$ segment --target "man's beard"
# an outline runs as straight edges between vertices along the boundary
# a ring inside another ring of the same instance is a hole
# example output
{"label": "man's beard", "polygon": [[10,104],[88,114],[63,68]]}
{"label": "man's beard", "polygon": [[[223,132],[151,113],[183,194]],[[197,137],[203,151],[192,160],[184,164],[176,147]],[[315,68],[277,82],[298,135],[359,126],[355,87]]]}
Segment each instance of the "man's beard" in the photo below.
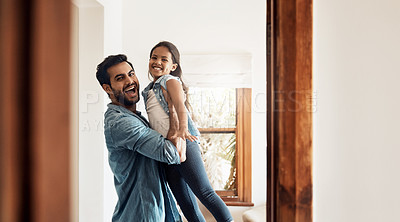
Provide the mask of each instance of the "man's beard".
{"label": "man's beard", "polygon": [[120,103],[127,107],[132,106],[138,102],[139,100],[139,96],[138,99],[135,101],[131,101],[127,99],[122,91],[118,91],[113,89],[112,87],[111,90],[112,90],[115,97],[118,101]]}

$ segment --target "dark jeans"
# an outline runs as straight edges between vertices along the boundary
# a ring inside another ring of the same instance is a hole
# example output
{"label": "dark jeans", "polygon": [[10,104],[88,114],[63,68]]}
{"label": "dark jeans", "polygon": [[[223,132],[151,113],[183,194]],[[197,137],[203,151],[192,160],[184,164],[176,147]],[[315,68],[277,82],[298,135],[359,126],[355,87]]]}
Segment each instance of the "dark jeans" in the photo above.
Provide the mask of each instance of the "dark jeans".
{"label": "dark jeans", "polygon": [[195,222],[199,221],[204,222],[205,220],[199,209],[194,193],[201,202],[212,214],[218,222],[225,222],[234,221],[226,205],[213,189],[210,183],[205,170],[199,147],[197,143],[186,140],[187,144],[186,154],[187,160],[179,165],[168,165],[166,168],[166,172],[168,183],[184,215],[189,222]]}

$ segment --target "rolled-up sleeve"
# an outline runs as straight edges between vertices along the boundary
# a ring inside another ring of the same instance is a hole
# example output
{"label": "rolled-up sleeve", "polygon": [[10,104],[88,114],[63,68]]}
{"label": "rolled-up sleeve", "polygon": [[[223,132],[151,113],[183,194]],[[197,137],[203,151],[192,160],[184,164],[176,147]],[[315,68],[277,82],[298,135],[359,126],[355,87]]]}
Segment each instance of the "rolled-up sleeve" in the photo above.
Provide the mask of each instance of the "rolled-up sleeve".
{"label": "rolled-up sleeve", "polygon": [[134,117],[130,116],[124,116],[114,121],[113,127],[110,128],[112,140],[113,140],[117,149],[129,149],[137,152],[147,157],[158,161],[163,162],[170,164],[180,164],[180,158],[178,153],[174,145],[157,132],[146,126],[139,120]]}

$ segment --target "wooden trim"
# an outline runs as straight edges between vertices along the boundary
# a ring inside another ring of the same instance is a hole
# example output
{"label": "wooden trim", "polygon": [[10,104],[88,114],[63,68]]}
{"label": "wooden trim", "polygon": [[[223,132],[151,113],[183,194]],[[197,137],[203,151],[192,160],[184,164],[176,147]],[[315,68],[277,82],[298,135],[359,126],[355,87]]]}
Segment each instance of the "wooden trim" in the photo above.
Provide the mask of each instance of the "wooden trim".
{"label": "wooden trim", "polygon": [[219,196],[224,197],[236,197],[237,195],[237,193],[233,190],[216,190],[216,192]]}
{"label": "wooden trim", "polygon": [[236,196],[230,196],[228,197],[224,196],[220,196],[222,200],[226,203],[231,202],[229,203],[233,203],[240,202],[238,197]]}
{"label": "wooden trim", "polygon": [[236,132],[236,128],[198,128],[199,132],[202,133],[206,133],[204,134],[211,133],[234,133]]}
{"label": "wooden trim", "polygon": [[236,161],[237,167],[237,184],[238,182],[237,190],[240,203],[241,202],[251,202],[252,179],[251,172],[251,106],[251,89],[247,88],[241,88],[237,90],[237,130],[236,145],[237,157]]}
{"label": "wooden trim", "polygon": [[272,37],[275,35],[272,20],[274,17],[273,0],[267,0],[266,8],[267,14],[267,69],[267,111],[267,214],[267,222],[276,222],[276,217],[275,213],[276,209],[276,191],[275,182],[277,179],[275,173],[276,170],[274,146],[274,114],[273,110],[275,109],[273,100],[275,102],[274,93],[275,89],[274,88],[274,77],[272,73],[272,63],[273,65],[275,60],[272,54],[272,50],[275,46]]}
{"label": "wooden trim", "polygon": [[30,213],[29,197],[30,193],[29,160],[29,98],[29,80],[30,80],[29,35],[30,6],[29,2],[18,0],[9,1],[5,0],[0,0],[0,72],[1,76],[0,87],[0,101],[1,105],[0,112],[0,215],[0,221],[29,221]]}
{"label": "wooden trim", "polygon": [[312,222],[312,112],[309,106],[312,93],[312,0],[267,0],[267,28],[268,32],[267,47],[267,82],[268,86],[267,117],[268,124],[267,135],[268,146],[267,151],[267,174],[267,197],[268,201],[267,208],[267,221],[272,222],[278,221],[291,222]]}
{"label": "wooden trim", "polygon": [[235,191],[227,190],[222,190],[224,191],[218,190],[216,192],[226,204],[228,206],[254,206],[254,203],[250,202],[246,202],[238,200],[240,199],[237,195]]}
{"label": "wooden trim", "polygon": [[2,78],[0,90],[1,105],[0,112],[0,141],[1,145],[0,162],[0,221],[44,221],[70,221],[69,162],[69,98],[70,74],[69,70],[70,10],[71,3],[67,0],[34,0],[30,1],[16,0],[11,1],[0,0],[0,23],[2,28],[0,32],[0,71]]}
{"label": "wooden trim", "polygon": [[254,206],[254,203],[250,202],[236,201],[225,201],[225,204],[228,206],[233,206],[246,207],[250,207]]}
{"label": "wooden trim", "polygon": [[70,42],[71,2],[67,0],[35,0],[32,4],[32,22],[31,49],[32,73],[30,99],[32,105],[30,118],[31,132],[31,147],[32,201],[32,221],[50,222],[55,220],[60,221],[70,221],[70,152]]}

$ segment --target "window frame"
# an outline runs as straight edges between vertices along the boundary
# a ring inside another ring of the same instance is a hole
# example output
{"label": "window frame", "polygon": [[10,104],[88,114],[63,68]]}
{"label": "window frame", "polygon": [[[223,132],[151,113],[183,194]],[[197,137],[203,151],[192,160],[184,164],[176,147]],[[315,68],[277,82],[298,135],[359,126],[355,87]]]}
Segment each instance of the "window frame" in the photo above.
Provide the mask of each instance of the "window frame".
{"label": "window frame", "polygon": [[251,168],[251,99],[251,88],[236,88],[236,128],[199,128],[200,133],[235,133],[236,139],[236,150],[235,154],[237,175],[236,180],[237,189],[236,192],[231,190],[216,190],[216,192],[221,198],[227,206],[254,206],[251,200],[252,190],[252,182],[251,177],[252,173]]}

